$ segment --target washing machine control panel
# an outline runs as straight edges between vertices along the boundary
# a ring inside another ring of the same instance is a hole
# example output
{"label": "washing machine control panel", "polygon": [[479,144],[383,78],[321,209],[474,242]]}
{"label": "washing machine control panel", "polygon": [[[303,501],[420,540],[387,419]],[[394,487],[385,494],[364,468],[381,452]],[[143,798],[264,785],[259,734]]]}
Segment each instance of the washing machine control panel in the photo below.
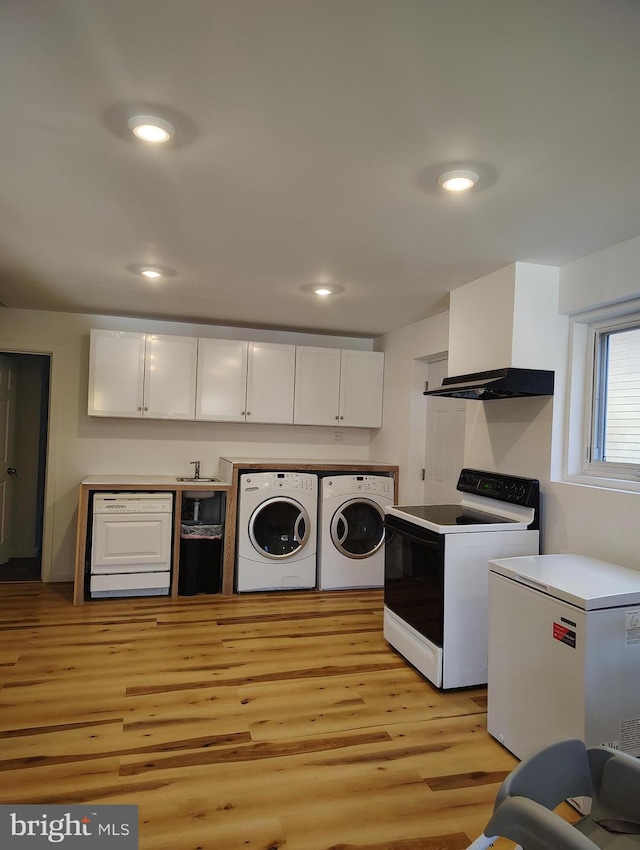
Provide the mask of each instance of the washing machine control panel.
{"label": "washing machine control panel", "polygon": [[317,490],[317,476],[298,473],[258,473],[254,475],[249,474],[241,476],[242,489],[245,492],[249,491],[264,490],[300,491],[312,493]]}
{"label": "washing machine control panel", "polygon": [[382,496],[393,500],[394,492],[394,478],[377,475],[341,475],[323,478],[323,498],[330,498],[342,495],[356,495],[360,493],[371,496]]}

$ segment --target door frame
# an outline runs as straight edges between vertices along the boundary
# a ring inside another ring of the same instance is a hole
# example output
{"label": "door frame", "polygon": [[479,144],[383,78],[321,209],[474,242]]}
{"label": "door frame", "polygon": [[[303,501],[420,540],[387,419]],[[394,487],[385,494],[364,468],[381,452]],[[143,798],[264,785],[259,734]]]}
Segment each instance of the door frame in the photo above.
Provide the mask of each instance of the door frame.
{"label": "door frame", "polygon": [[52,581],[53,565],[53,548],[54,514],[56,486],[56,474],[55,465],[50,459],[57,457],[59,438],[57,423],[59,418],[60,380],[59,367],[62,349],[59,345],[38,346],[5,341],[0,338],[0,352],[22,354],[49,355],[49,379],[47,437],[45,460],[44,502],[42,539],[41,570],[41,580],[46,583]]}

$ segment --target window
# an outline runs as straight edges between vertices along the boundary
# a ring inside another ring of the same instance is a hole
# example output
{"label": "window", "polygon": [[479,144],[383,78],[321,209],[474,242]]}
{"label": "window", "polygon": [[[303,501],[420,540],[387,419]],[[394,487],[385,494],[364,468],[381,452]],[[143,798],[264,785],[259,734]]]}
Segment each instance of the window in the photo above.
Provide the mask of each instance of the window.
{"label": "window", "polygon": [[573,316],[570,321],[570,337],[566,416],[564,423],[564,470],[557,466],[558,479],[582,485],[631,492],[640,492],[640,300],[613,303]]}
{"label": "window", "polygon": [[592,419],[591,463],[596,463],[632,467],[629,471],[635,473],[640,471],[640,325],[595,330],[594,371],[594,385]]}
{"label": "window", "polygon": [[572,350],[566,454],[568,480],[584,484],[623,490],[640,491],[640,303],[611,306],[572,318]]}

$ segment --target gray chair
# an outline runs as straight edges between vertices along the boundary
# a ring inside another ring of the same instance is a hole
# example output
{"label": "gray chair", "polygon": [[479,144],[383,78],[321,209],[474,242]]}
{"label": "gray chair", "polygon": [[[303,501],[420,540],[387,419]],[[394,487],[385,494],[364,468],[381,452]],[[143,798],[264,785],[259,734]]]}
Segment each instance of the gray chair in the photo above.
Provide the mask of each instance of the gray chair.
{"label": "gray chair", "polygon": [[[468,850],[486,850],[499,836],[515,842],[526,850],[640,850],[640,761],[622,752],[604,747],[587,748],[579,739],[570,739],[548,745],[525,759],[506,778],[498,792],[493,814],[482,835],[471,844]],[[552,811],[563,801],[575,797],[591,797],[591,812],[572,826]]]}

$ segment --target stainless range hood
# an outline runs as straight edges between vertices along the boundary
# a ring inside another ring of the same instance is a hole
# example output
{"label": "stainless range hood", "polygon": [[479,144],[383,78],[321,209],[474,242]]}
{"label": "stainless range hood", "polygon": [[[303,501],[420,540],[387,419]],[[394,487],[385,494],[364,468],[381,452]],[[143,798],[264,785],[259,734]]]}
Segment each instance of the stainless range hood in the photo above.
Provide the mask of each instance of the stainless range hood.
{"label": "stainless range hood", "polygon": [[481,372],[445,378],[441,386],[423,393],[427,396],[440,396],[484,400],[554,395],[554,371],[526,369],[511,367],[501,369]]}

